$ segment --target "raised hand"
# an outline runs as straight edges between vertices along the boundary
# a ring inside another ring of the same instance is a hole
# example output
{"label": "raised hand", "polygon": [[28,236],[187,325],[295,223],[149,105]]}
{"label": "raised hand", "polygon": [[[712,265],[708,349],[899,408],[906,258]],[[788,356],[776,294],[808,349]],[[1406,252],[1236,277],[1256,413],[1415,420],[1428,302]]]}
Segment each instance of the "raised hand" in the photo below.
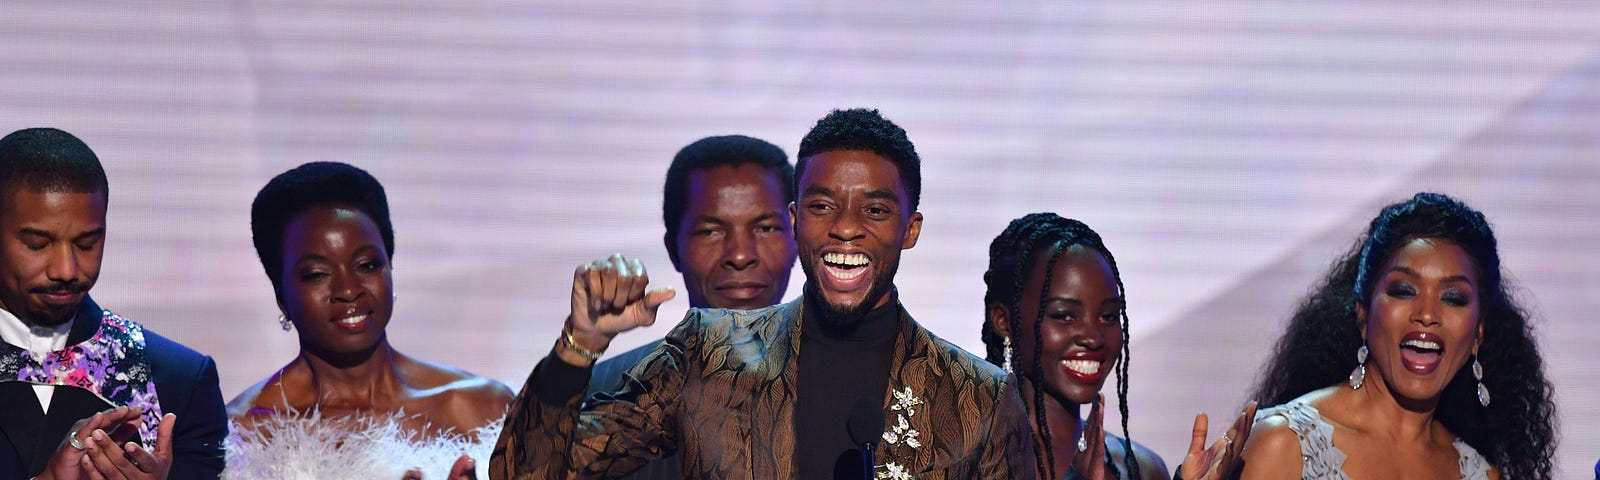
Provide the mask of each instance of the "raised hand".
{"label": "raised hand", "polygon": [[63,438],[56,450],[48,460],[46,467],[37,480],[76,480],[82,478],[90,478],[84,472],[84,463],[90,453],[88,449],[93,440],[92,432],[104,430],[116,431],[117,427],[126,425],[136,428],[142,414],[142,408],[122,406],[106,410],[77,421],[70,427],[67,438]]}
{"label": "raised hand", "polygon": [[87,445],[89,454],[81,461],[85,476],[91,480],[166,480],[173,461],[172,437],[176,418],[174,414],[168,413],[163,418],[159,427],[154,451],[149,451],[132,442],[126,442],[119,448],[116,442],[106,431],[97,429],[92,434],[92,442]]}
{"label": "raised hand", "polygon": [[[604,259],[596,260],[575,269],[571,302],[571,313],[567,321],[567,328],[578,347],[595,352],[604,350],[618,333],[655,323],[658,306],[675,297],[676,292],[669,288],[647,289],[649,281],[648,273],[641,261],[616,254]],[[575,364],[571,355],[563,354],[563,359]]]}
{"label": "raised hand", "polygon": [[1104,394],[1098,394],[1096,401],[1092,406],[1090,414],[1084,423],[1081,439],[1077,438],[1071,439],[1077,452],[1072,461],[1072,468],[1083,478],[1089,480],[1102,480],[1107,478],[1106,463],[1106,445],[1103,427],[1103,416]]}
{"label": "raised hand", "polygon": [[1208,448],[1203,447],[1208,429],[1208,418],[1203,412],[1197,415],[1193,426],[1191,444],[1180,470],[1182,478],[1186,480],[1236,478],[1238,474],[1238,460],[1252,429],[1257,406],[1257,402],[1251,401],[1244,408],[1240,415],[1226,433]]}

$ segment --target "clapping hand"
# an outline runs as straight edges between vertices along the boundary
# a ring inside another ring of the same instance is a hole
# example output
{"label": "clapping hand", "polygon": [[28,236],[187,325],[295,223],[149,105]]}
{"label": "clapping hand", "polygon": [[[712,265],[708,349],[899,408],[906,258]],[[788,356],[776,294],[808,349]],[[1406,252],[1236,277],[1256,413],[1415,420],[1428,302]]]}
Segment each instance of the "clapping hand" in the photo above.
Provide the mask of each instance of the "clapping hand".
{"label": "clapping hand", "polygon": [[1251,431],[1257,406],[1256,402],[1252,401],[1246,405],[1240,415],[1226,433],[1208,448],[1203,448],[1208,429],[1208,417],[1203,413],[1197,415],[1193,427],[1191,444],[1180,470],[1182,477],[1186,480],[1233,478],[1237,477],[1239,464],[1238,460]]}
{"label": "clapping hand", "polygon": [[1106,465],[1106,445],[1103,427],[1103,416],[1104,394],[1098,394],[1089,416],[1085,421],[1081,436],[1073,440],[1078,453],[1073,457],[1072,467],[1081,477],[1087,480],[1102,480],[1107,478]]}
{"label": "clapping hand", "polygon": [[[94,468],[88,465],[91,453],[90,446],[95,443],[93,435],[96,431],[117,433],[132,430],[122,430],[122,428],[136,428],[143,412],[141,408],[124,406],[109,409],[79,420],[70,427],[67,437],[62,439],[56,450],[49,459],[45,469],[37,479],[42,480],[74,480],[91,478],[85,470]],[[164,421],[163,428],[168,428],[169,423]]]}

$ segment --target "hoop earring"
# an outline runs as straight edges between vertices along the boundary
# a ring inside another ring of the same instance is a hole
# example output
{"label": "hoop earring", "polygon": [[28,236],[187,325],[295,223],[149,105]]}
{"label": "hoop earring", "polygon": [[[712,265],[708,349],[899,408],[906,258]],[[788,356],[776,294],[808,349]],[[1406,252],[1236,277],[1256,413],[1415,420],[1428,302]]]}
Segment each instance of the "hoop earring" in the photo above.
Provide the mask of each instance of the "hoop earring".
{"label": "hoop earring", "polygon": [[1003,363],[1002,367],[1005,372],[1009,374],[1013,373],[1012,363],[1013,361],[1013,350],[1010,338],[1008,337],[1003,337]]}
{"label": "hoop earring", "polygon": [[1482,381],[1483,377],[1483,368],[1476,354],[1473,356],[1472,371],[1476,381],[1476,391],[1478,400],[1481,405],[1485,407],[1489,406],[1491,398],[1489,392]]}
{"label": "hoop earring", "polygon": [[287,332],[292,330],[292,323],[285,315],[281,314],[278,317],[278,321],[282,330]]}
{"label": "hoop earring", "polygon": [[1363,344],[1358,351],[1357,355],[1358,363],[1357,367],[1352,371],[1349,377],[1349,384],[1354,389],[1360,389],[1364,383],[1366,372],[1365,363],[1368,357],[1369,353],[1368,347]]}

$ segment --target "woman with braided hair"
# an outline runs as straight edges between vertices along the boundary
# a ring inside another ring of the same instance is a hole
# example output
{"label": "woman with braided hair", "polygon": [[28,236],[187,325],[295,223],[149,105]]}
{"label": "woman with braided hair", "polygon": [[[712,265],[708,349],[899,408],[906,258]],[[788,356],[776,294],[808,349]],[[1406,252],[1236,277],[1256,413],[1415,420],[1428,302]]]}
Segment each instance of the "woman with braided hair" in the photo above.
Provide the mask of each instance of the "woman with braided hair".
{"label": "woman with braided hair", "polygon": [[[1033,419],[1040,479],[1068,477],[1164,479],[1168,473],[1159,456],[1125,438],[1102,433],[1103,397],[1099,392],[1109,372],[1117,374],[1125,435],[1127,430],[1127,328],[1123,290],[1114,258],[1096,233],[1083,223],[1048,213],[1034,213],[1013,221],[991,244],[989,268],[984,277],[987,288],[985,299],[986,321],[981,332],[987,348],[987,360],[1018,375],[1023,398]],[[1092,404],[1088,419],[1082,418],[1082,405]]]}
{"label": "woman with braided hair", "polygon": [[[985,320],[982,330],[988,361],[1017,374],[1023,397],[1033,421],[1039,478],[1079,478],[1166,479],[1167,471],[1163,459],[1141,445],[1103,432],[1103,396],[1099,393],[1108,374],[1116,373],[1124,435],[1128,429],[1128,320],[1123,286],[1115,259],[1098,234],[1084,223],[1049,213],[1034,213],[1012,221],[990,246],[990,264],[986,273]],[[1183,478],[1209,478],[1222,470],[1211,467],[1231,462],[1239,450],[1232,440],[1220,440],[1204,451],[1205,420],[1197,419],[1197,435],[1185,460]],[[1241,438],[1248,433],[1250,413],[1245,413],[1235,422],[1228,438]],[[1092,404],[1088,418],[1082,416],[1082,405]]]}

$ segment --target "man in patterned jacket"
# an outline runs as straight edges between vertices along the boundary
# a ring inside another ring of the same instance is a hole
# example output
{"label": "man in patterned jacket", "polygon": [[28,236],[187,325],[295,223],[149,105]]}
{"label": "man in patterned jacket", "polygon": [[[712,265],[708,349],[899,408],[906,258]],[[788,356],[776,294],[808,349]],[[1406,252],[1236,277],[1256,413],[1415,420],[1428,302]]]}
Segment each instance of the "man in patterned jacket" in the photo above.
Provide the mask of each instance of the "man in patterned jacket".
{"label": "man in patterned jacket", "polygon": [[[581,395],[594,360],[619,332],[654,322],[657,307],[675,295],[671,290],[648,290],[648,277],[641,262],[617,255],[579,267],[575,273],[571,313],[552,353],[536,366],[511,410],[491,461],[491,478],[603,478],[627,473],[647,461],[676,451],[681,472],[689,478],[862,478],[862,459],[871,457],[874,477],[900,479],[1034,479],[1032,442],[1014,377],[922,329],[899,302],[893,283],[901,250],[913,248],[920,232],[920,160],[903,130],[872,110],[854,109],[832,111],[802,140],[798,156],[795,204],[790,205],[798,253],[807,282],[800,300],[752,311],[691,309],[658,349],[634,370],[635,379],[614,395],[585,405]],[[861,406],[882,415],[858,415]]]}
{"label": "man in patterned jacket", "polygon": [[[667,171],[663,192],[664,244],[676,270],[681,273],[692,308],[758,309],[778,304],[785,293],[796,258],[791,216],[786,206],[793,201],[794,170],[782,148],[760,139],[739,135],[705,137],[686,146],[675,155]],[[593,369],[586,396],[617,391],[628,381],[626,374],[664,342],[657,340],[598,363]],[[679,478],[677,456],[669,455],[646,465],[625,478],[632,480],[675,480]]]}

